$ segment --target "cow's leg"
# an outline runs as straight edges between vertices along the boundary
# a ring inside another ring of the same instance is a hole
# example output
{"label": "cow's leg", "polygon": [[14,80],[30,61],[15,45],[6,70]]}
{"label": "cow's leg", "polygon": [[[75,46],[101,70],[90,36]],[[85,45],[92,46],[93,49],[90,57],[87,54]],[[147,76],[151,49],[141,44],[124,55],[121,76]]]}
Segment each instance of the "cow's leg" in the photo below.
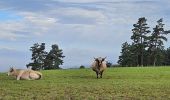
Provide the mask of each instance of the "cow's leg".
{"label": "cow's leg", "polygon": [[20,72],[18,76],[17,75],[17,80],[20,80],[23,73],[24,72]]}
{"label": "cow's leg", "polygon": [[18,75],[17,78],[17,80],[20,80],[21,76],[22,75]]}
{"label": "cow's leg", "polygon": [[97,70],[96,73],[97,78],[98,78],[98,74],[99,74]]}
{"label": "cow's leg", "polygon": [[100,73],[100,78],[102,78],[103,72],[102,70]]}
{"label": "cow's leg", "polygon": [[23,72],[20,72],[17,77],[17,80],[20,80],[22,76]]}

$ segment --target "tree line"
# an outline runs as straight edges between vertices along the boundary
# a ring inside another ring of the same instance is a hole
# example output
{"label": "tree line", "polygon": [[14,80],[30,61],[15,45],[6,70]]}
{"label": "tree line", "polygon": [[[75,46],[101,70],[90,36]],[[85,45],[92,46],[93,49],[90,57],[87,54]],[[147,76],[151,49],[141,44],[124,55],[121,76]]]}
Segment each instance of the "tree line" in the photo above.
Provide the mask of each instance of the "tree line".
{"label": "tree line", "polygon": [[144,17],[141,18],[139,18],[136,24],[133,24],[132,35],[130,39],[132,40],[132,43],[130,43],[126,42],[122,44],[121,54],[119,57],[118,64],[120,64],[122,66],[155,66],[166,65],[170,65],[170,47],[166,49],[165,50],[164,44],[167,40],[167,39],[166,35],[170,33],[170,30],[168,30],[168,31],[164,29],[163,19],[162,18],[157,21],[157,25],[153,28],[153,32],[148,29],[150,28],[147,23],[147,19]]}
{"label": "tree line", "polygon": [[59,65],[62,65],[63,63],[62,57],[63,58],[66,56],[63,56],[63,53],[61,48],[60,50],[57,44],[53,44],[51,47],[51,50],[49,52],[45,51],[45,43],[40,43],[42,44],[35,43],[31,48],[30,46],[30,50],[32,53],[32,58],[30,59],[33,61],[26,65],[28,69],[29,66],[30,67],[34,70],[38,70],[43,69],[45,70],[50,69],[60,69]]}
{"label": "tree line", "polygon": [[[131,43],[125,42],[122,44],[121,55],[119,56],[118,63],[121,66],[153,66],[170,65],[170,47],[166,49],[165,50],[164,43],[165,42],[168,40],[166,36],[170,33],[170,30],[165,30],[164,27],[163,20],[162,18],[158,20],[156,25],[155,26],[152,31],[149,30],[150,28],[147,23],[147,19],[144,17],[138,19],[137,23],[133,24],[132,35],[130,38],[132,41]],[[45,70],[50,69],[60,69],[60,67],[58,67],[64,63],[62,59],[63,58],[64,58],[62,49],[59,48],[57,44],[53,44],[51,47],[51,49],[49,52],[45,51],[45,43],[41,43],[41,44],[36,43],[31,47],[30,48],[31,53],[32,51],[32,55],[31,62],[26,65],[28,69],[28,67],[30,67],[34,70],[38,70],[43,69]],[[108,62],[107,63],[108,66],[112,66],[112,63]]]}

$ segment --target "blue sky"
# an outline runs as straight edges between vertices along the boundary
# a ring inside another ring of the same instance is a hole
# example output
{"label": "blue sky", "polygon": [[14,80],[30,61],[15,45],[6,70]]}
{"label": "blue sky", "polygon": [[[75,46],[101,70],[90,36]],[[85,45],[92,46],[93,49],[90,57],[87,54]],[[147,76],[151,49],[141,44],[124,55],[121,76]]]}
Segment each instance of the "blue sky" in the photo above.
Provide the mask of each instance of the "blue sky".
{"label": "blue sky", "polygon": [[[133,27],[132,25],[137,22],[139,17],[146,17],[148,21],[148,25],[151,27],[150,30],[154,27],[158,19],[163,18],[165,25],[165,29],[170,29],[170,0],[1,0],[0,3],[0,71],[7,71],[10,66],[14,66],[18,68],[27,68],[24,66],[30,62],[31,54],[29,48],[35,43],[40,43],[45,42],[46,44],[47,51],[49,51],[52,44],[58,44],[61,49],[63,49],[63,52],[66,57],[64,59],[64,65],[60,66],[63,68],[78,67],[81,65],[90,65],[94,57],[102,56],[103,57],[107,56],[107,60],[115,64],[117,63],[118,57],[120,55],[121,47],[122,43],[127,42],[125,41],[131,42],[130,37],[132,35],[131,30]],[[169,48],[169,40],[165,45]],[[170,39],[170,34],[168,35],[168,39]]]}

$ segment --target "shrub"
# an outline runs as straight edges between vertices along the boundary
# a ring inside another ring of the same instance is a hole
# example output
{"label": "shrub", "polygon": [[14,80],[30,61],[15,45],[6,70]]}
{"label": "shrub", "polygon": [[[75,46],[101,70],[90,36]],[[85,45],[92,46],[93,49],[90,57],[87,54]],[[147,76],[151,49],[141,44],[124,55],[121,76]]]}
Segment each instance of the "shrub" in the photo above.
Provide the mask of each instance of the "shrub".
{"label": "shrub", "polygon": [[82,65],[81,64],[80,69],[84,69],[86,67]]}

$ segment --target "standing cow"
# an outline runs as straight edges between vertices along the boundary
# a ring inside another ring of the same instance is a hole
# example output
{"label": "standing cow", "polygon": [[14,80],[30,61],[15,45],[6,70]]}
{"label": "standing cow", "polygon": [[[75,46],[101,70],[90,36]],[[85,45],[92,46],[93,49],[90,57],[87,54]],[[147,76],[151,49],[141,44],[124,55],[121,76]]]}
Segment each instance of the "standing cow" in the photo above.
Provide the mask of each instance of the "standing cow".
{"label": "standing cow", "polygon": [[99,74],[101,79],[102,77],[103,71],[107,68],[106,61],[105,62],[106,56],[105,58],[99,57],[98,58],[94,58],[94,62],[92,64],[92,70],[96,72],[97,78],[99,77]]}

